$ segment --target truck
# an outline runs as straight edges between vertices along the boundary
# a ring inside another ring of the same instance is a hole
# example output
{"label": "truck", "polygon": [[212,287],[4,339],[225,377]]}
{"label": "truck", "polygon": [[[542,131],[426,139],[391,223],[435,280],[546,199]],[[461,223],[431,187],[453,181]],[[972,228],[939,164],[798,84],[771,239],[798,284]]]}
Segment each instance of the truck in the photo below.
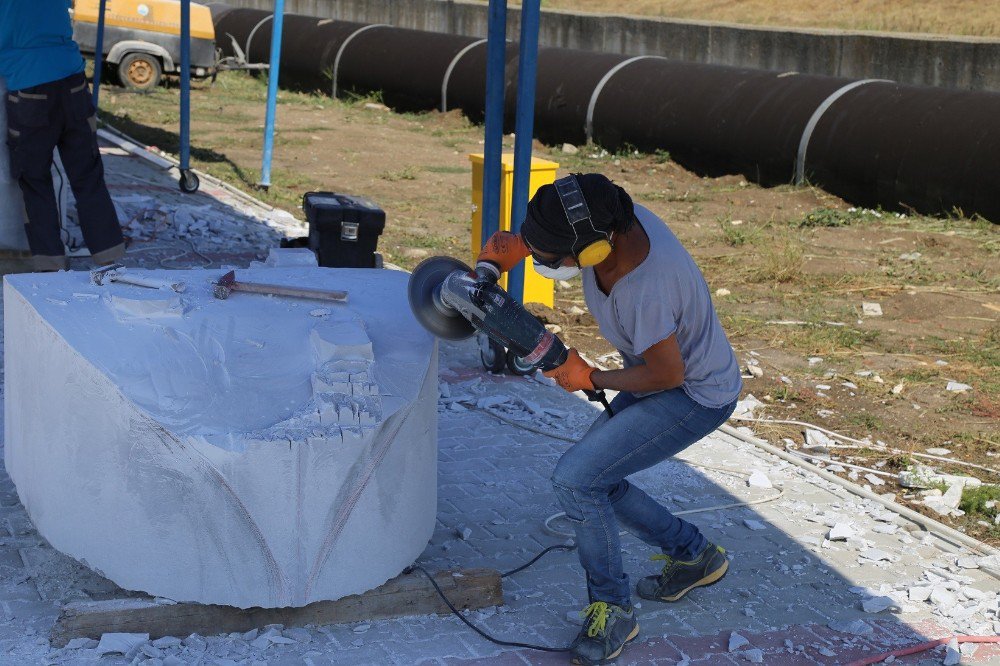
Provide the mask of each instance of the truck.
{"label": "truck", "polygon": [[[118,78],[122,86],[135,92],[150,92],[156,88],[165,74],[179,74],[181,61],[180,12],[180,0],[106,0],[105,23],[102,57],[107,66],[117,71]],[[190,7],[191,42],[190,47],[191,68],[189,74],[194,78],[206,78],[215,75],[217,68],[214,24],[208,6],[191,2]],[[100,0],[75,0],[72,12],[74,38],[84,55],[92,56],[96,53],[97,33]]]}

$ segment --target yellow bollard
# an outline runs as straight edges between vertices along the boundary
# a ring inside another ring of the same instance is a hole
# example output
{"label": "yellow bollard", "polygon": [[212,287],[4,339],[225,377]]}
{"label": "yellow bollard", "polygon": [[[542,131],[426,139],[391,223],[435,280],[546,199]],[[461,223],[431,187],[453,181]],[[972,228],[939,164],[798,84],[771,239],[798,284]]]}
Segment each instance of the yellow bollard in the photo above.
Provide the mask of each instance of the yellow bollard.
{"label": "yellow bollard", "polygon": [[[484,156],[479,153],[469,155],[472,166],[471,264],[475,262],[484,242],[482,235],[482,213]],[[511,294],[523,303],[533,302],[553,307],[553,281],[539,275],[534,271],[531,261],[527,259],[525,266],[524,294]],[[511,227],[511,215],[513,184],[513,154],[504,153],[502,159],[500,230],[510,231]],[[531,163],[531,172],[529,184],[529,200],[541,185],[554,183],[558,163],[533,157]],[[503,288],[507,289],[507,278],[506,273],[501,279],[500,284]]]}

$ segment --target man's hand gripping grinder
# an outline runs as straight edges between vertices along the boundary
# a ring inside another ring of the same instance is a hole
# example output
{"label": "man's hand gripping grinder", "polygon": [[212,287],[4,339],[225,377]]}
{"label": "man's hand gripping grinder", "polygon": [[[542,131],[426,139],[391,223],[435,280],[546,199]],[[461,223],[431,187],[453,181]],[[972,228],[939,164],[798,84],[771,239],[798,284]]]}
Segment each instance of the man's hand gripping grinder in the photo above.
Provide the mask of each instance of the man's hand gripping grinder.
{"label": "man's hand gripping grinder", "polygon": [[[450,340],[467,339],[480,330],[497,343],[515,352],[523,366],[539,368],[545,371],[559,367],[567,360],[568,350],[562,341],[497,284],[496,274],[482,269],[473,270],[460,261],[449,257],[431,257],[420,263],[410,277],[408,289],[409,302],[414,315],[424,328],[437,337]],[[585,392],[589,400],[601,403],[611,413],[603,390],[598,390]]]}

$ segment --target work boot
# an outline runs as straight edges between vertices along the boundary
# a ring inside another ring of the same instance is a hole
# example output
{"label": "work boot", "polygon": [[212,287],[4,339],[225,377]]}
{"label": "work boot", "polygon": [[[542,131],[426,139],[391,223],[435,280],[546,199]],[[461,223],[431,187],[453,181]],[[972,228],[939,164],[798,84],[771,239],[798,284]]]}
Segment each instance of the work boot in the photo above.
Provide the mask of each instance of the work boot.
{"label": "work boot", "polygon": [[626,643],[632,640],[638,635],[639,627],[632,608],[626,610],[616,605],[600,601],[589,604],[581,613],[585,625],[571,647],[572,663],[585,666],[610,663],[620,655]]}
{"label": "work boot", "polygon": [[726,574],[729,564],[723,548],[710,543],[693,561],[682,561],[663,554],[652,555],[651,560],[661,560],[665,562],[661,574],[646,577],[638,582],[636,592],[643,599],[671,602],[678,600],[695,587],[712,585]]}

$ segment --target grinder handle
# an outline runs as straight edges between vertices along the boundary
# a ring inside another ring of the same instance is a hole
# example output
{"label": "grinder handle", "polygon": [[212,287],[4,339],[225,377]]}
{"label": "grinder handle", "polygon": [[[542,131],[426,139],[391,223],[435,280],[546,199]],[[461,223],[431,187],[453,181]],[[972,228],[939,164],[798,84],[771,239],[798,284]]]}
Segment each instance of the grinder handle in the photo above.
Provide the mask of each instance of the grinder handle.
{"label": "grinder handle", "polygon": [[584,392],[588,399],[593,402],[599,402],[607,412],[609,416],[609,418],[615,416],[606,397],[605,391],[602,389],[597,389],[595,390],[585,390]]}

